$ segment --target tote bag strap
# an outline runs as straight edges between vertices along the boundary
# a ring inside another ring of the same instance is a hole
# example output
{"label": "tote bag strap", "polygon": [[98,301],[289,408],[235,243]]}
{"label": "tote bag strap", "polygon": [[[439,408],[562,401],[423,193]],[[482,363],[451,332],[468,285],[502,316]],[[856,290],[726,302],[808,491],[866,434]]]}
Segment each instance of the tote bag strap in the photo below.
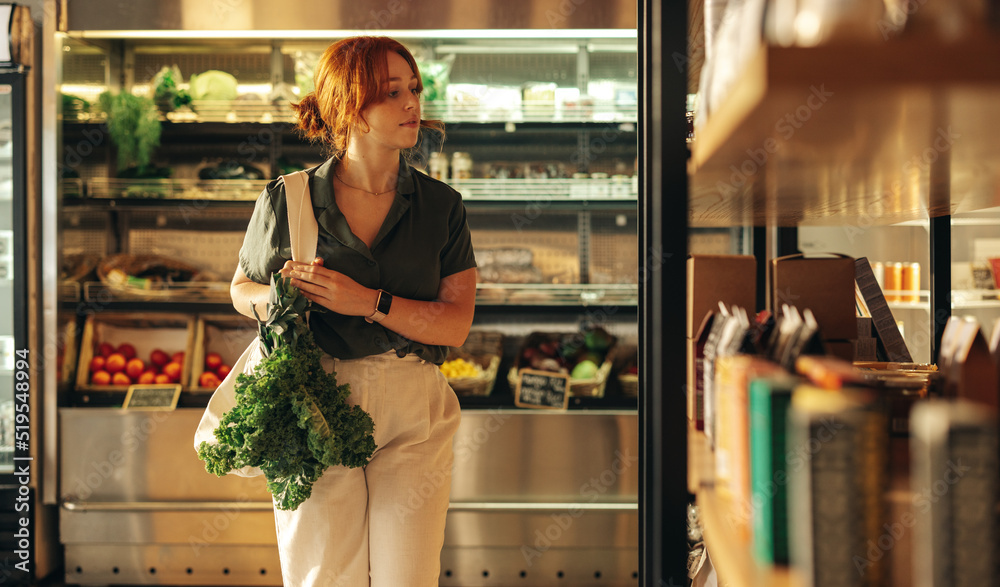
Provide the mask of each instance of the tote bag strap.
{"label": "tote bag strap", "polygon": [[310,263],[315,258],[318,238],[318,225],[313,211],[309,186],[309,176],[304,170],[282,176],[285,186],[286,203],[291,247],[293,260],[304,263]]}

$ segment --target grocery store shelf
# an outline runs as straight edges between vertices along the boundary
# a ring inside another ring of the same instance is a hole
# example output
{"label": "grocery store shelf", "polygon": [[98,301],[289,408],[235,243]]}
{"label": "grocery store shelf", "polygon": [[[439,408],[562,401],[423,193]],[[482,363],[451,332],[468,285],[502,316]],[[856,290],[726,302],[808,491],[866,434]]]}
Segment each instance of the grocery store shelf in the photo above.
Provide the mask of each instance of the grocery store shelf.
{"label": "grocery store shelf", "polygon": [[[134,207],[152,207],[170,205],[174,202],[190,205],[200,204],[248,206],[253,203],[267,184],[267,180],[134,179],[97,178],[84,182],[78,179],[63,180],[63,206]],[[461,193],[465,202],[473,206],[536,205],[540,206],[607,207],[625,206],[634,209],[637,201],[637,186],[632,177],[557,179],[481,179],[449,180],[448,183]]]}
{"label": "grocery store shelf", "polygon": [[719,583],[735,587],[790,587],[796,585],[793,573],[786,566],[760,566],[752,557],[749,542],[741,540],[726,519],[726,514],[731,508],[730,502],[715,489],[713,480],[714,458],[703,433],[689,428],[688,440],[689,466],[688,472],[689,490],[696,494],[706,545],[713,564],[719,576]]}
{"label": "grocery store shelf", "polygon": [[[59,301],[65,303],[84,303],[89,306],[98,305],[107,309],[117,304],[140,304],[145,308],[150,303],[162,304],[169,307],[214,304],[231,308],[230,282],[202,282],[159,285],[151,289],[125,288],[113,286],[100,282],[86,282],[82,284],[66,280],[59,285]],[[638,285],[632,284],[479,284],[477,291],[477,306],[560,306],[575,307],[600,306],[636,306],[638,301]]]}
{"label": "grocery store shelf", "polygon": [[[595,100],[575,105],[557,105],[552,102],[524,102],[499,106],[487,106],[476,101],[458,104],[441,101],[423,102],[422,115],[423,119],[441,120],[446,123],[541,123],[548,124],[637,123],[637,105],[633,103],[619,103],[609,100]],[[297,118],[288,103],[273,103],[262,101],[236,100],[232,101],[204,101],[192,103],[191,108],[185,108],[161,115],[162,121],[181,124],[206,123],[288,125],[289,129]],[[105,122],[102,114],[79,111],[63,113],[64,122],[94,124]]]}
{"label": "grocery store shelf", "polygon": [[637,199],[637,186],[631,176],[611,179],[481,179],[449,180],[449,184],[461,193],[466,201],[487,200],[533,202],[543,205],[553,201],[581,204],[606,201],[636,203]]}
{"label": "grocery store shelf", "polygon": [[633,306],[638,304],[638,286],[634,284],[571,284],[561,285],[539,284],[478,284],[476,305],[580,306]]}
{"label": "grocery store shelf", "polygon": [[881,43],[826,45],[812,48],[763,46],[752,56],[726,98],[697,129],[688,171],[692,175],[690,221],[695,227],[743,224],[793,226],[800,223],[865,226],[896,223],[998,206],[1000,179],[1000,116],[994,106],[1000,98],[1000,61],[982,57],[1000,53],[1000,38],[972,36],[946,44],[915,36]]}
{"label": "grocery store shelf", "polygon": [[269,180],[206,180],[184,179],[139,179],[95,178],[86,182],[87,196],[95,199],[190,200],[205,201],[212,200],[235,201],[255,201]]}

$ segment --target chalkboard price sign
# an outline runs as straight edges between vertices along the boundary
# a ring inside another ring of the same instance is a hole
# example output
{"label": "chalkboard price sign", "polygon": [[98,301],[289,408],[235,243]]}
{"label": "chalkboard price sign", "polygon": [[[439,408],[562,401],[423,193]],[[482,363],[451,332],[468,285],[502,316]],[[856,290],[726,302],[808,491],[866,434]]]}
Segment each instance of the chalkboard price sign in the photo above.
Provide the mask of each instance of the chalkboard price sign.
{"label": "chalkboard price sign", "polygon": [[515,393],[515,404],[520,407],[547,409],[565,409],[568,402],[569,376],[565,374],[527,369],[522,369],[518,375],[517,387]]}
{"label": "chalkboard price sign", "polygon": [[176,384],[159,385],[131,385],[128,389],[126,397],[123,405],[124,409],[145,410],[172,410],[176,408],[182,385]]}

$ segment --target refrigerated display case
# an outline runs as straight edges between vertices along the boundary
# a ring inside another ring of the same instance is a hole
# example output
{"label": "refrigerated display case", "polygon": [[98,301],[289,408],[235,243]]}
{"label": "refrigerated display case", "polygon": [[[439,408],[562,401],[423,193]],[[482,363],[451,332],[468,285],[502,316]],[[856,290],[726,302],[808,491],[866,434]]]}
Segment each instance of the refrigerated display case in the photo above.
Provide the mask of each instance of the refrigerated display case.
{"label": "refrigerated display case", "polygon": [[[639,287],[637,183],[637,54],[634,28],[500,32],[392,31],[413,51],[438,95],[425,94],[424,113],[446,122],[444,147],[428,138],[410,155],[415,165],[437,172],[446,161],[445,179],[463,194],[481,273],[474,329],[503,334],[502,361],[490,395],[461,398],[465,415],[455,446],[468,449],[453,482],[453,499],[442,563],[442,584],[472,586],[508,581],[531,586],[600,579],[603,584],[632,585],[638,578],[638,427],[635,382],[624,385],[613,372],[601,397],[573,397],[566,412],[542,414],[515,408],[506,375],[523,338],[532,332],[572,332],[598,325],[635,351]],[[181,35],[75,30],[71,11],[69,30],[57,40],[62,75],[59,219],[61,281],[58,290],[62,315],[76,315],[82,334],[103,315],[135,315],[234,316],[227,287],[253,203],[268,177],[321,162],[321,152],[293,133],[288,102],[308,89],[312,64],[331,38],[261,38],[193,33]],[[72,384],[60,398],[60,499],[68,583],[278,584],[269,501],[252,481],[209,478],[191,450],[166,458],[185,438],[208,395],[194,381],[186,381],[178,410],[159,419],[116,411],[125,393]],[[154,102],[163,133],[148,168],[170,177],[117,177],[118,149],[98,104],[104,90],[155,98],[156,74],[176,65],[186,86],[192,74],[221,69],[234,77],[239,98],[228,102],[196,101],[187,107]],[[199,279],[166,284],[108,279],[141,254],[193,266]],[[539,547],[539,557],[526,561],[521,550],[565,511],[587,514],[561,530],[557,544]],[[121,461],[107,464],[114,473],[95,482],[89,455],[108,456],[126,433],[138,431]],[[160,483],[153,463],[171,463],[173,483]],[[597,495],[581,494],[582,484],[601,478]],[[122,534],[93,531],[122,524],[135,530]],[[75,380],[87,381],[86,365],[78,361]],[[191,553],[190,535],[204,540],[197,553]],[[167,518],[180,525],[165,532]],[[553,452],[533,453],[542,443]]]}
{"label": "refrigerated display case", "polygon": [[15,394],[24,394],[28,386],[21,377],[28,375],[27,368],[15,368],[25,364],[27,346],[27,247],[25,205],[25,168],[23,144],[24,74],[0,73],[0,374],[4,375],[0,381],[0,474],[9,474],[14,472],[15,440]]}

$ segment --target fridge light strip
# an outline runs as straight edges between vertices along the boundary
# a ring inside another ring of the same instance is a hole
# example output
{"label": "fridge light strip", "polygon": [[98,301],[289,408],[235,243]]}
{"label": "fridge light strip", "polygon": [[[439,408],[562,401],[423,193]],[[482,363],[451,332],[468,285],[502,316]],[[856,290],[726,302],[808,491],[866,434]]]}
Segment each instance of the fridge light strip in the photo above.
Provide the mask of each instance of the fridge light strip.
{"label": "fridge light strip", "polygon": [[73,38],[92,39],[138,39],[142,40],[167,39],[302,39],[324,40],[348,37],[368,32],[400,39],[461,39],[471,37],[481,39],[637,39],[637,29],[486,29],[472,30],[464,29],[390,30],[368,31],[361,29],[346,30],[104,30],[70,31],[64,34]]}

